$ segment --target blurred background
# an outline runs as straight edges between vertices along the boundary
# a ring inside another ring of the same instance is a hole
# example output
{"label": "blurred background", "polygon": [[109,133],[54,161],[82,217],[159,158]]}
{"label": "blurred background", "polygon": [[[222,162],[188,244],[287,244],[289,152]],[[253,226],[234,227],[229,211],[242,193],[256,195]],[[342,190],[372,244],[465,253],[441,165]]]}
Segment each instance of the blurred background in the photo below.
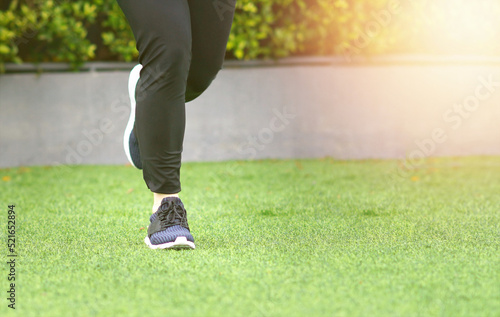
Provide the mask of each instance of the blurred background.
{"label": "blurred background", "polygon": [[[184,159],[192,161],[238,159],[314,157],[331,156],[344,159],[387,158],[418,160],[432,156],[481,155],[500,155],[500,132],[496,123],[500,116],[500,0],[241,0],[236,3],[237,8],[231,35],[227,47],[227,62],[211,88],[200,98],[189,105]],[[134,38],[123,15],[114,0],[43,1],[39,0],[0,0],[0,95],[0,134],[1,150],[0,167],[48,164],[119,164],[127,162],[121,150],[121,132],[128,117],[127,77],[137,58]],[[215,0],[214,9],[222,11],[226,0]]]}
{"label": "blurred background", "polygon": [[[321,0],[241,0],[236,3],[237,9],[231,36],[228,45],[228,59],[278,58],[287,56],[336,55],[353,53],[369,56],[380,54],[498,55],[500,51],[499,33],[500,29],[500,1],[492,0]],[[75,0],[71,1],[1,0],[0,5],[0,63],[11,62],[68,62],[76,67],[87,61],[134,61],[137,57],[133,35],[115,0]],[[219,0],[221,13],[226,0]]]}

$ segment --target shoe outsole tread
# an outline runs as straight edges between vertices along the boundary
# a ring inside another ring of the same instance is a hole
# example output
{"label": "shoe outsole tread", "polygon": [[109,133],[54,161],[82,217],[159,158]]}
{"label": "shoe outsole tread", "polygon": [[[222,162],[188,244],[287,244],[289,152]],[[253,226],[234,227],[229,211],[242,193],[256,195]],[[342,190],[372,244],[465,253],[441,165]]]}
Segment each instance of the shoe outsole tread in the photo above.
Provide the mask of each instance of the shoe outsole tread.
{"label": "shoe outsole tread", "polygon": [[192,242],[187,240],[187,238],[182,236],[178,237],[177,237],[175,241],[156,245],[151,244],[150,240],[148,236],[146,236],[144,240],[146,244],[149,248],[154,249],[179,249],[177,250],[184,249],[195,249],[195,244]]}

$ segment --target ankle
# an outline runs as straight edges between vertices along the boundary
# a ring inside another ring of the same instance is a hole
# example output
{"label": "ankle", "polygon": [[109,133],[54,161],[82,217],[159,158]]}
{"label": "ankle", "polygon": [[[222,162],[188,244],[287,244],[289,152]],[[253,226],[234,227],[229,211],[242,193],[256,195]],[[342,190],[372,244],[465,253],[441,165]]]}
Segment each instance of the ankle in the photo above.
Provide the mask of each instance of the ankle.
{"label": "ankle", "polygon": [[157,211],[161,204],[161,201],[166,197],[175,197],[179,198],[179,197],[178,193],[172,194],[153,193],[154,202],[153,204],[152,211],[153,213]]}

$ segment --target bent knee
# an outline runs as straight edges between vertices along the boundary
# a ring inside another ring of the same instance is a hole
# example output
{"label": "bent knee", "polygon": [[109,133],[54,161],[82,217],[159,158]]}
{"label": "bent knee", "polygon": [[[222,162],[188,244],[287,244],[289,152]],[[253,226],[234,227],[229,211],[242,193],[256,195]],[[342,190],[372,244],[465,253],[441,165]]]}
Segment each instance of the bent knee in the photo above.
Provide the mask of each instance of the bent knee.
{"label": "bent knee", "polygon": [[215,78],[219,70],[220,69],[208,71],[207,70],[202,73],[196,74],[190,74],[187,82],[186,93],[186,102],[191,101],[195,99],[203,93],[210,85]]}

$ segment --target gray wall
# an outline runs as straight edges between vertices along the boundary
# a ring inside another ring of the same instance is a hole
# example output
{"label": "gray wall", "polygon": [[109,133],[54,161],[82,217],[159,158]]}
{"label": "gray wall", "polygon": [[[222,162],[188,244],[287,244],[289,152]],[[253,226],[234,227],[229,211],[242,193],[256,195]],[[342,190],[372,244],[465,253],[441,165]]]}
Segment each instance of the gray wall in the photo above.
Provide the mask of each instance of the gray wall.
{"label": "gray wall", "polygon": [[[400,59],[395,58],[349,64],[335,59],[306,59],[275,63],[228,63],[206,93],[187,106],[187,127],[183,157],[185,161],[203,161],[263,158],[309,158],[329,156],[342,159],[381,158],[417,158],[430,156],[500,155],[500,61],[468,60]],[[83,73],[57,72],[40,75],[29,73],[9,73],[0,76],[0,167],[57,164],[122,164],[127,162],[122,149],[122,133],[128,117],[127,69],[133,66],[128,64],[115,71],[92,68]]]}

